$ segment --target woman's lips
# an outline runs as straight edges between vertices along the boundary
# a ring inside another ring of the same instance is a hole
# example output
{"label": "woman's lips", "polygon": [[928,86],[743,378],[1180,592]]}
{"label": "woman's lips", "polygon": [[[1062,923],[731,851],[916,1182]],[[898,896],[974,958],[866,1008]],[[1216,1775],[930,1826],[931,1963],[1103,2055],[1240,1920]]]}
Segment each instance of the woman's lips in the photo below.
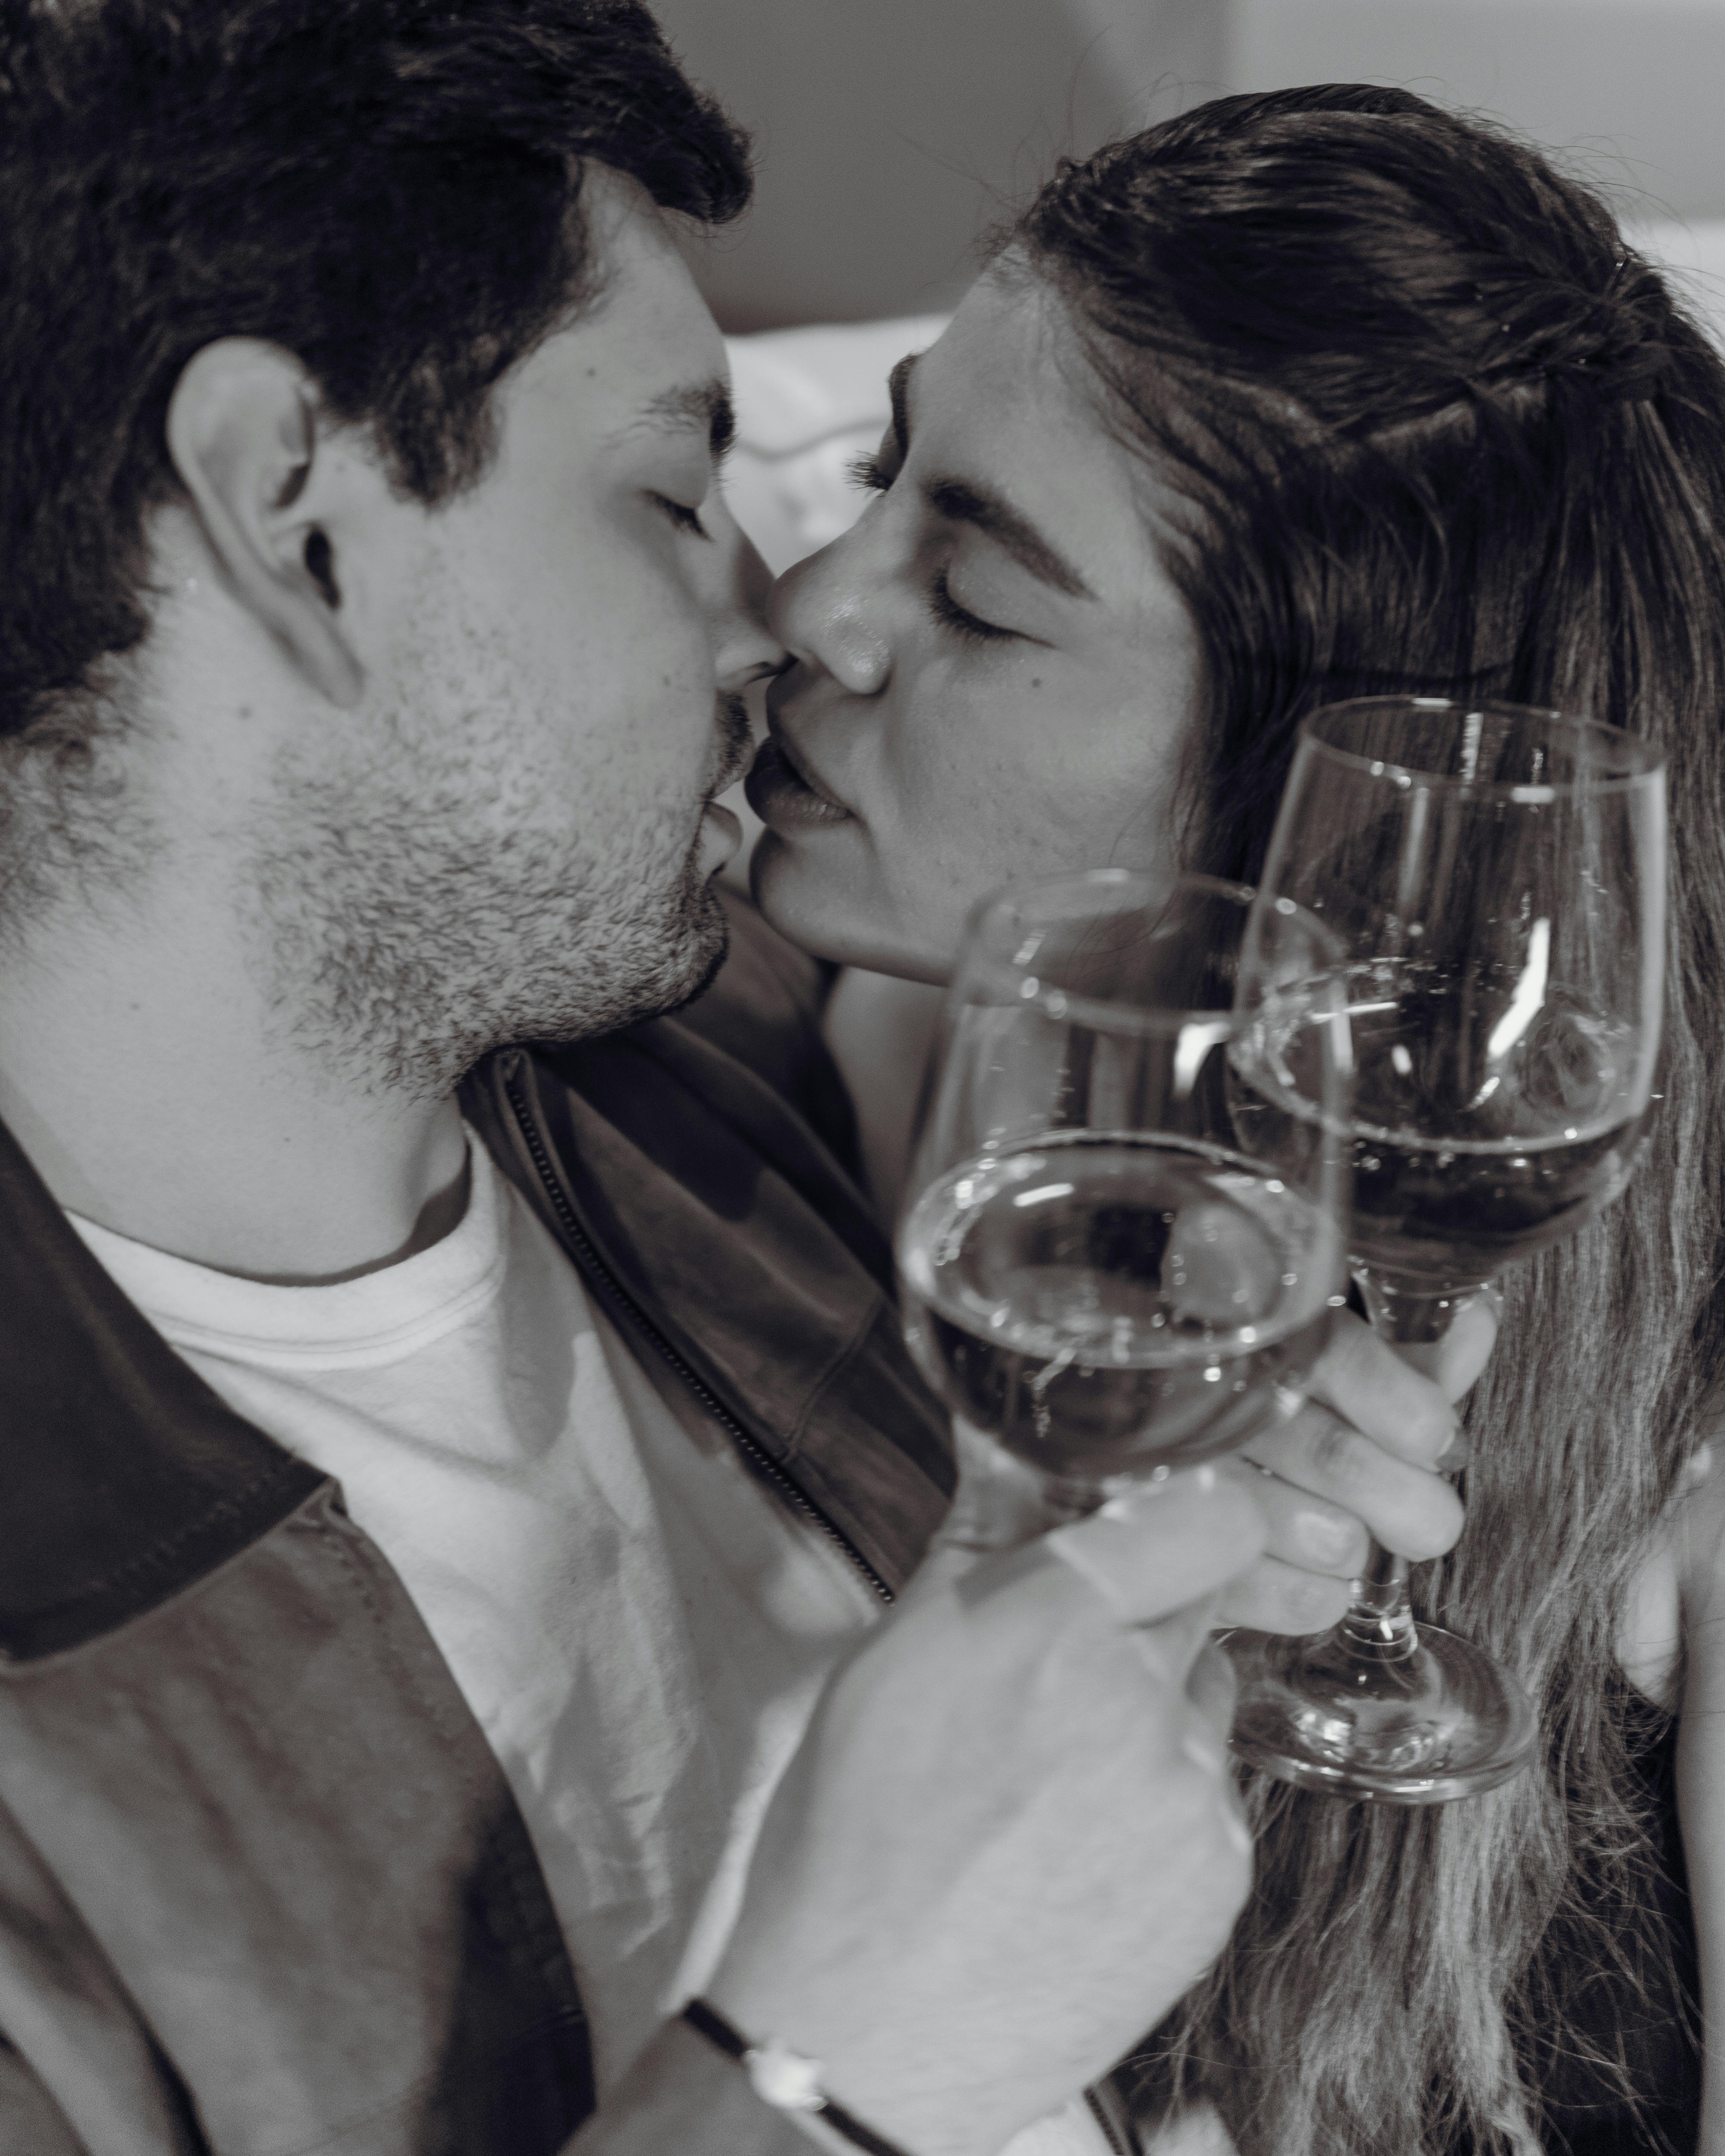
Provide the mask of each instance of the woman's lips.
{"label": "woman's lips", "polygon": [[745,783],[745,795],[755,813],[770,829],[808,829],[850,820],[850,812],[819,793],[805,782],[777,739],[770,738],[760,747]]}

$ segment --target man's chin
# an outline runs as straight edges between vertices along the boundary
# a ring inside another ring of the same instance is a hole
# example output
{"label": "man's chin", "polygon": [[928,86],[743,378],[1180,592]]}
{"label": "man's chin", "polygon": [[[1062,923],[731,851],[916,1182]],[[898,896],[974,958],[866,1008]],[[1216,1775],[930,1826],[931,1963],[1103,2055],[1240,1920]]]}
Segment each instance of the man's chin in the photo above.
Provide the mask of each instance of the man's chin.
{"label": "man's chin", "polygon": [[729,923],[716,893],[704,882],[690,893],[660,947],[660,964],[637,983],[635,993],[617,995],[600,1010],[557,1009],[553,996],[530,1015],[522,1010],[512,1024],[506,1019],[488,1039],[470,1039],[461,1066],[463,1075],[490,1055],[510,1048],[569,1047],[627,1030],[629,1027],[681,1009],[706,991],[722,967],[728,952]]}
{"label": "man's chin", "polygon": [[691,985],[648,1015],[670,1015],[698,999],[713,985],[730,952],[730,925],[715,887],[710,883],[702,888],[701,897],[713,920],[714,942],[711,954],[693,978]]}

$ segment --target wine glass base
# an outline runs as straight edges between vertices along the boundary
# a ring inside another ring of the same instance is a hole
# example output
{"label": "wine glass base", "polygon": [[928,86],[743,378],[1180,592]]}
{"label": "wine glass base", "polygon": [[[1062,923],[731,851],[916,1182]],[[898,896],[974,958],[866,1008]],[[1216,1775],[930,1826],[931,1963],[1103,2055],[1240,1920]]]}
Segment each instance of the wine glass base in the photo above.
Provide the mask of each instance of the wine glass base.
{"label": "wine glass base", "polygon": [[1437,1627],[1419,1625],[1417,1649],[1399,1660],[1353,1645],[1340,1630],[1313,1640],[1235,1630],[1224,1642],[1237,1673],[1238,1698],[1230,1743],[1239,1754],[1278,1779],[1360,1800],[1409,1805],[1438,1804],[1491,1789],[1519,1773],[1532,1754],[1537,1727],[1532,1707],[1518,1682],[1481,1649]]}

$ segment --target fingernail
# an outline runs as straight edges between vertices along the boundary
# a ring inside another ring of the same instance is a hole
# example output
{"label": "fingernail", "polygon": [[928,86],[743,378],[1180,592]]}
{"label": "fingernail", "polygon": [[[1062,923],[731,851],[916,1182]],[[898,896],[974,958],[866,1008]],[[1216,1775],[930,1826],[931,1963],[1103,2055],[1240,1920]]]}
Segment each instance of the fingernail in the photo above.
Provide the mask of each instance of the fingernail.
{"label": "fingernail", "polygon": [[1472,1448],[1466,1430],[1458,1420],[1455,1425],[1450,1442],[1433,1463],[1433,1471],[1447,1476],[1458,1473],[1470,1463]]}

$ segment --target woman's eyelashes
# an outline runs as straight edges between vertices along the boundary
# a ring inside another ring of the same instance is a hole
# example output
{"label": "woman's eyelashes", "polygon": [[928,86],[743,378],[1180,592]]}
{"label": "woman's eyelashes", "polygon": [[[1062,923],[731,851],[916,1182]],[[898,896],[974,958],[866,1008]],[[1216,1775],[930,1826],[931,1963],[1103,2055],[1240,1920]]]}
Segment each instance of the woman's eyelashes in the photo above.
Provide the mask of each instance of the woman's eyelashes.
{"label": "woman's eyelashes", "polygon": [[953,598],[948,585],[947,568],[943,567],[934,575],[930,589],[929,608],[937,623],[963,640],[980,644],[1015,639],[1017,633],[987,621],[970,613]]}
{"label": "woman's eyelashes", "polygon": [[883,493],[889,490],[893,480],[878,454],[870,452],[858,455],[849,461],[846,467],[847,477],[851,484],[864,490]]}

